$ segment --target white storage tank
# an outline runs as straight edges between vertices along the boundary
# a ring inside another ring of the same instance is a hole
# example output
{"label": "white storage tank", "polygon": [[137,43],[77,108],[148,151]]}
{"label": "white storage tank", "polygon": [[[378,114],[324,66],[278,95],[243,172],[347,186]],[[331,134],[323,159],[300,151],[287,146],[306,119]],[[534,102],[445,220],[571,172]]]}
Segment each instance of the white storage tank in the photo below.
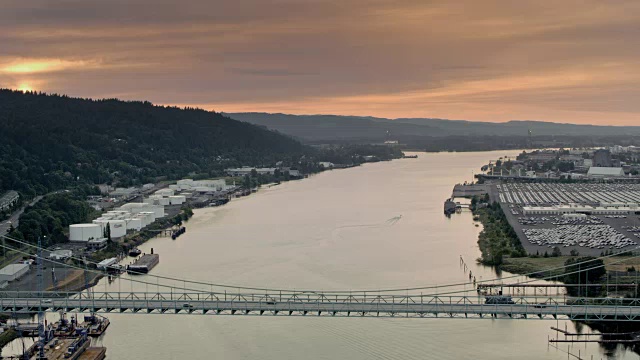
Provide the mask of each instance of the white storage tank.
{"label": "white storage tank", "polygon": [[155,221],[156,220],[155,213],[151,212],[142,212],[138,214],[142,216],[146,216],[145,217],[147,224],[147,225]]}
{"label": "white storage tank", "polygon": [[114,218],[116,218],[120,216],[125,216],[129,214],[129,211],[117,210],[119,211],[109,211],[105,214],[103,214],[103,217]]}
{"label": "white storage tank", "polygon": [[141,218],[137,217],[134,217],[126,219],[126,226],[127,230],[133,230],[137,231],[141,230],[143,226],[143,222]]}
{"label": "white storage tank", "polygon": [[169,199],[171,203],[171,205],[179,205],[183,204],[186,200],[186,197],[183,195],[177,195],[173,196],[170,196]]}
{"label": "white storage tank", "polygon": [[92,238],[95,239],[102,238],[103,236],[102,227],[98,224],[90,223],[92,224],[74,224],[69,226],[69,231],[70,235],[69,237],[70,241],[83,241],[85,242]]}
{"label": "white storage tank", "polygon": [[109,220],[95,220],[92,222],[101,225],[103,235],[108,223],[110,230],[112,238],[118,238],[126,235],[126,231],[127,229],[125,220],[117,220],[111,219]]}
{"label": "white storage tank", "polygon": [[149,210],[146,211],[150,211],[154,213],[154,222],[155,220],[155,219],[165,217],[164,206],[158,206],[158,205],[153,207]]}
{"label": "white storage tank", "polygon": [[162,189],[155,192],[154,195],[155,195],[164,196],[162,197],[171,196],[175,194],[174,190],[169,188],[170,189]]}

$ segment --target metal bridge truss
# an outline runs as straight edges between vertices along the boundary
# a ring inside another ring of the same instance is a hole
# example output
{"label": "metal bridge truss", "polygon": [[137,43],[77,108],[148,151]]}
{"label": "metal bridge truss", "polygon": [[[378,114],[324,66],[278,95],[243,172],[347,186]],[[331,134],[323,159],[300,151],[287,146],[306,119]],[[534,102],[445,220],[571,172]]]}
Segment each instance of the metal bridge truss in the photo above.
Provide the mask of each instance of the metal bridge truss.
{"label": "metal bridge truss", "polygon": [[267,293],[263,294],[237,293],[173,292],[96,292],[87,293],[53,292],[0,292],[0,312],[29,313],[44,311],[156,314],[247,315],[348,317],[445,318],[531,319],[609,321],[640,321],[640,299],[582,298],[527,296],[513,297],[514,304],[486,304],[484,296],[385,295],[366,293],[350,294],[334,294],[318,292],[292,293]]}

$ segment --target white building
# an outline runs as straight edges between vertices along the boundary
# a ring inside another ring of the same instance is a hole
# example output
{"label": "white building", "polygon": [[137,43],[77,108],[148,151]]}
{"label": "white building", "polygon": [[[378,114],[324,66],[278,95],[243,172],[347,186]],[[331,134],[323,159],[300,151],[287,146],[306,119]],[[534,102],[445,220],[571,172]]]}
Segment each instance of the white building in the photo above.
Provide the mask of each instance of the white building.
{"label": "white building", "polygon": [[177,181],[177,185],[181,191],[187,191],[194,188],[201,187],[207,187],[216,189],[220,191],[225,189],[227,185],[224,179],[200,180],[195,181],[191,179],[185,179]]}
{"label": "white building", "polygon": [[593,167],[593,166],[589,168],[587,175],[590,177],[602,178],[605,177],[624,177],[624,172],[623,168],[619,167]]}
{"label": "white building", "polygon": [[165,188],[167,189],[161,189],[155,192],[154,195],[158,196],[163,197],[171,196],[175,194],[175,192],[174,190],[170,188]]}
{"label": "white building", "polygon": [[11,282],[19,279],[26,274],[29,270],[29,264],[9,264],[0,270],[0,283],[5,282]]}
{"label": "white building", "polygon": [[263,168],[245,167],[240,168],[234,168],[226,169],[225,172],[230,176],[244,176],[249,175],[255,170],[257,174],[264,175],[269,174],[274,175],[277,168]]}
{"label": "white building", "polygon": [[56,260],[64,260],[71,257],[72,255],[72,250],[54,250],[56,251],[52,251],[49,255],[49,259]]}
{"label": "white building", "polygon": [[129,203],[120,207],[118,210],[122,211],[126,211],[133,215],[143,212],[151,212],[155,214],[153,219],[164,217],[164,206],[160,205],[156,205],[144,203]]}
{"label": "white building", "polygon": [[115,258],[109,258],[102,261],[97,264],[97,268],[103,270],[107,269],[108,267],[112,265],[117,264],[118,260],[118,259],[114,257]]}
{"label": "white building", "polygon": [[8,191],[1,197],[0,198],[0,211],[5,210],[10,208],[18,202],[19,198],[19,194],[15,191]]}
{"label": "white building", "polygon": [[186,202],[186,196],[184,195],[175,195],[169,197],[170,203],[170,205],[180,205]]}

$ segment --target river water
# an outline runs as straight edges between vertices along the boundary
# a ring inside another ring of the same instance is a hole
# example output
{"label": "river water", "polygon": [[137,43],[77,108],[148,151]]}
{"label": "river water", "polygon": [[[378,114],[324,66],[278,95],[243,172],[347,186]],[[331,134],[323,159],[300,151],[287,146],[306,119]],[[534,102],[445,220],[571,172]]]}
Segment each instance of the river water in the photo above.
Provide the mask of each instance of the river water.
{"label": "river water", "polygon": [[[501,152],[419,154],[419,159],[405,159],[322,173],[305,180],[286,183],[266,189],[246,198],[236,199],[223,207],[198,210],[187,226],[187,233],[174,241],[169,238],[155,238],[140,248],[147,253],[152,247],[160,256],[160,263],[151,273],[201,281],[263,287],[330,290],[397,288],[463,282],[469,278],[460,267],[459,260],[461,255],[479,280],[497,277],[491,269],[478,266],[474,260],[480,255],[476,243],[479,230],[468,211],[449,218],[443,216],[443,202],[451,193],[454,184],[473,179],[471,173],[490,160],[506,155],[515,156],[518,152]],[[567,345],[562,345],[563,351],[548,347],[547,338],[555,334],[548,327],[566,325],[554,321],[494,320],[283,317],[176,315],[128,315],[110,314],[111,325],[101,343],[108,348],[108,359],[327,359],[549,359],[567,359]],[[605,351],[593,344],[572,346],[571,352],[584,358],[606,359]],[[131,285],[123,280],[108,284],[102,281],[95,291],[106,289],[128,291]],[[638,359],[636,354],[619,348],[611,358]]]}

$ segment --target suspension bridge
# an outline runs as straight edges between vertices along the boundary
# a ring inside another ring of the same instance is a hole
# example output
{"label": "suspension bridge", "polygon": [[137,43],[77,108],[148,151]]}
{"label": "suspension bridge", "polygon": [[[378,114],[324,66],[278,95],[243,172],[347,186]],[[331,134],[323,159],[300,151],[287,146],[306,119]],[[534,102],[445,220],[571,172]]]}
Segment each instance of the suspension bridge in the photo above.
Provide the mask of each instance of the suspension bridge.
{"label": "suspension bridge", "polygon": [[123,313],[128,314],[188,314],[211,315],[248,315],[358,317],[435,318],[466,318],[575,320],[592,321],[640,321],[640,299],[585,298],[557,297],[542,298],[534,296],[513,297],[510,304],[487,304],[484,296],[446,296],[357,294],[353,295],[322,293],[276,293],[272,294],[181,292],[92,292],[88,293],[44,292],[0,292],[0,312],[16,313],[59,312]]}
{"label": "suspension bridge", "polygon": [[[98,291],[97,287],[79,292],[49,291],[0,291],[0,312],[19,314],[30,314],[48,312],[77,312],[137,314],[168,314],[288,316],[420,318],[573,320],[594,321],[640,321],[640,298],[613,298],[571,297],[559,294],[549,296],[536,294],[501,295],[484,294],[481,289],[500,286],[523,288],[534,287],[532,283],[541,279],[515,281],[520,275],[482,281],[473,287],[468,283],[464,283],[396,289],[356,291],[338,291],[294,290],[244,287],[188,280],[148,274],[126,278],[118,277],[118,281],[131,282],[131,291]],[[97,265],[82,259],[85,263],[84,267],[48,260],[53,263],[103,275],[105,272],[88,268]],[[589,271],[605,265],[592,265],[591,261],[585,261],[585,268],[565,274]],[[155,287],[156,291],[141,291],[132,289],[134,284]],[[601,284],[572,284],[568,286],[590,287],[601,286],[608,289],[609,285]],[[37,248],[40,258],[42,249],[27,243],[23,245]],[[175,282],[180,282],[183,286],[176,286]],[[442,292],[433,294],[434,289]]]}

